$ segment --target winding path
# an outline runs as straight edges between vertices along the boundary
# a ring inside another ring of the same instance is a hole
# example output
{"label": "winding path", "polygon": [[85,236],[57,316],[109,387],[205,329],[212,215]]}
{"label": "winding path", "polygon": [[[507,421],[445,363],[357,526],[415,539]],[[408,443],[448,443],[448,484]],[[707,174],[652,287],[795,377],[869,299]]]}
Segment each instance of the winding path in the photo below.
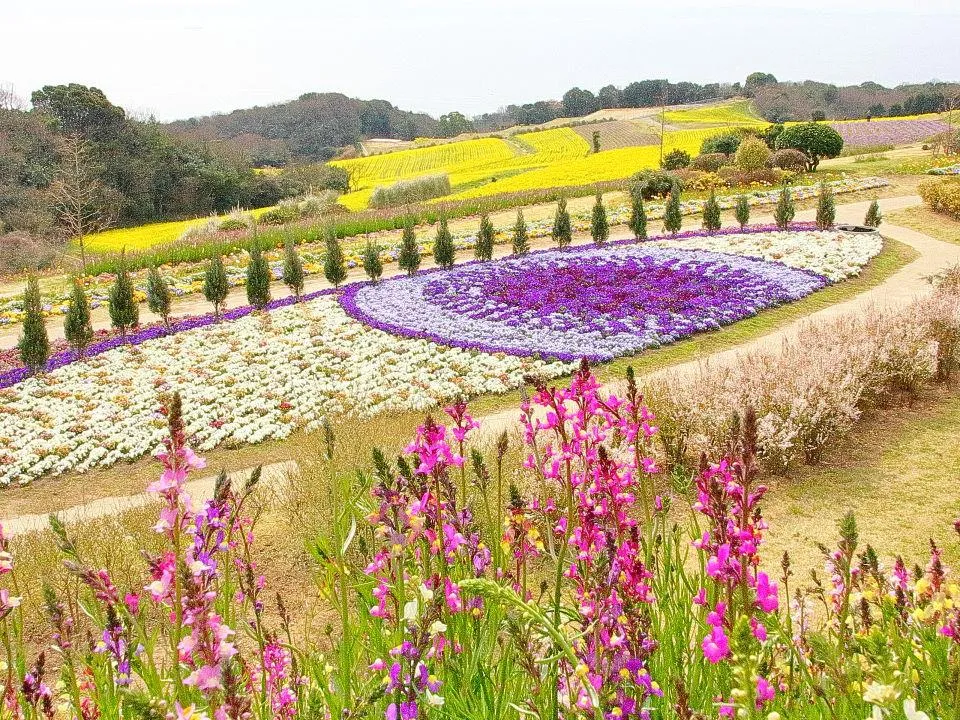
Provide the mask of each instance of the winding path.
{"label": "winding path", "polygon": [[[944,242],[910,229],[894,225],[883,224],[883,235],[906,244],[917,250],[918,257],[877,286],[854,297],[800,318],[772,332],[729,349],[654,371],[650,375],[693,373],[707,363],[714,365],[730,364],[741,354],[766,349],[775,349],[784,342],[795,338],[798,332],[806,323],[864,311],[869,306],[892,307],[906,305],[932,288],[927,278],[952,265],[960,264],[960,245]],[[153,499],[144,493],[134,495],[103,498],[56,512],[66,522],[89,520],[148,505]],[[14,535],[41,530],[47,526],[47,515],[36,514],[0,519],[6,532]],[[516,425],[517,411],[512,409],[480,417],[482,436],[491,437]],[[837,205],[837,221],[841,223],[856,223],[861,221],[867,209],[869,201]],[[264,466],[262,483],[267,486],[278,485],[297,465],[291,461]],[[212,475],[190,482],[187,489],[195,500],[200,501],[211,497],[216,476]],[[884,213],[919,205],[921,201],[918,196],[905,196],[880,200],[880,207]],[[232,479],[240,483],[249,476],[251,468],[229,474]],[[814,211],[798,212],[798,220],[813,220]],[[179,312],[189,311],[185,305],[177,307]],[[613,237],[627,236],[622,230]],[[505,249],[500,247],[497,255],[505,254]],[[7,338],[0,338],[1,346]]]}

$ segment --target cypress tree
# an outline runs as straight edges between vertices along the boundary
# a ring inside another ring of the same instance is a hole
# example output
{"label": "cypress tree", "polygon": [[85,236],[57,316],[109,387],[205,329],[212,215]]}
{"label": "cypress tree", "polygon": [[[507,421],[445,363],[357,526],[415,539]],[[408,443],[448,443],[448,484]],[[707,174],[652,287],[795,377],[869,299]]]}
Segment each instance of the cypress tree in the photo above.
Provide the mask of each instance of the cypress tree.
{"label": "cypress tree", "polygon": [[383,270],[383,266],[379,252],[379,247],[372,241],[368,239],[364,250],[362,263],[365,272],[372,282],[376,282],[381,277]]}
{"label": "cypress tree", "polygon": [[865,216],[864,223],[867,227],[871,227],[875,228],[879,227],[882,221],[882,214],[878,202],[875,198],[871,203]]}
{"label": "cypress tree", "polygon": [[601,244],[607,241],[609,237],[609,229],[606,212],[602,200],[602,195],[598,192],[596,196],[596,200],[593,208],[591,222],[591,234],[593,241],[597,244]]}
{"label": "cypress tree", "polygon": [[347,271],[344,254],[340,242],[332,228],[328,228],[326,233],[324,265],[324,276],[336,289],[347,278]]}
{"label": "cypress tree", "polygon": [[147,292],[147,300],[150,311],[161,317],[165,326],[169,329],[169,319],[171,308],[171,295],[169,287],[155,266],[151,265],[148,275]]}
{"label": "cypress tree", "polygon": [[215,256],[209,262],[206,270],[203,290],[205,298],[214,306],[215,319],[219,319],[222,307],[225,303],[229,289],[228,280],[221,256]]}
{"label": "cypress tree", "polygon": [[721,217],[721,210],[719,204],[716,199],[715,194],[712,190],[703,207],[702,227],[711,233],[719,230],[722,224]]}
{"label": "cypress tree", "polygon": [[38,281],[35,276],[29,276],[24,295],[24,308],[23,333],[18,344],[20,357],[24,365],[35,373],[43,371],[50,354],[50,346],[43,315],[41,298]]}
{"label": "cypress tree", "polygon": [[742,229],[749,223],[751,209],[747,195],[738,196],[735,208],[735,217],[741,228]]}
{"label": "cypress tree", "polygon": [[832,189],[825,183],[821,183],[819,188],[817,212],[816,213],[816,224],[819,230],[824,230],[828,229],[833,226],[836,215],[834,196]]}
{"label": "cypress tree", "polygon": [[680,230],[682,223],[682,219],[680,207],[679,193],[677,189],[672,189],[667,198],[664,214],[664,228],[672,234],[676,234]]}
{"label": "cypress tree", "polygon": [[795,215],[795,207],[792,198],[791,192],[789,187],[785,185],[782,189],[774,214],[776,224],[779,229],[784,230],[788,229],[790,223],[793,219]]}
{"label": "cypress tree", "polygon": [[109,310],[112,326],[121,331],[121,337],[125,340],[127,331],[139,323],[139,307],[134,298],[134,287],[126,267],[124,256],[122,254],[120,266],[113,285],[109,292]]}
{"label": "cypress tree", "polygon": [[304,287],[304,273],[302,261],[297,251],[292,238],[288,236],[285,241],[284,248],[283,280],[299,303]]}
{"label": "cypress tree", "polygon": [[561,248],[569,246],[572,241],[572,228],[570,216],[566,206],[566,198],[561,197],[558,201],[554,224],[551,235],[555,243]]}
{"label": "cypress tree", "polygon": [[93,331],[91,320],[90,303],[79,280],[75,278],[69,300],[67,315],[64,320],[64,331],[65,337],[78,355],[82,357],[86,348],[93,339]]}
{"label": "cypress tree", "polygon": [[421,256],[419,248],[416,241],[412,219],[408,218],[404,224],[403,232],[400,250],[398,258],[398,265],[401,269],[406,271],[411,276],[417,272],[421,263]]}
{"label": "cypress tree", "polygon": [[643,203],[642,197],[640,191],[631,191],[631,214],[628,225],[637,240],[642,240],[647,238],[647,218]]}
{"label": "cypress tree", "polygon": [[512,247],[513,254],[518,255],[523,255],[529,252],[530,247],[529,244],[528,232],[522,209],[518,209],[517,217],[513,232]]}
{"label": "cypress tree", "polygon": [[455,262],[455,250],[452,237],[448,227],[448,222],[445,212],[441,211],[440,217],[438,223],[434,248],[434,257],[436,265],[441,267],[448,268],[452,266]]}
{"label": "cypress tree", "polygon": [[249,258],[247,269],[247,277],[246,290],[249,304],[259,310],[263,310],[271,298],[270,288],[271,274],[269,265],[259,243],[255,243],[248,252]]}
{"label": "cypress tree", "polygon": [[487,261],[492,258],[494,243],[495,231],[487,215],[483,214],[480,219],[480,223],[475,248],[475,255],[478,260]]}

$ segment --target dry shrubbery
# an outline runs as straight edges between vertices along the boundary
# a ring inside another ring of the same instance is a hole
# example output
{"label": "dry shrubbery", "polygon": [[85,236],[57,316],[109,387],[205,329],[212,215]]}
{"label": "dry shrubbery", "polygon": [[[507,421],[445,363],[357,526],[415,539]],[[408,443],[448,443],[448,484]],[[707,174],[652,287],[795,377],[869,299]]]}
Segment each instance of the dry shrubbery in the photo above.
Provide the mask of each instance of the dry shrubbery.
{"label": "dry shrubbery", "polygon": [[670,466],[692,467],[701,451],[715,457],[729,440],[732,411],[749,406],[757,409],[761,460],[768,471],[781,473],[798,460],[812,465],[819,462],[827,445],[846,434],[866,408],[912,399],[924,384],[937,380],[946,382],[956,368],[960,347],[960,283],[944,281],[932,295],[898,311],[874,309],[861,316],[846,316],[820,324],[807,324],[795,340],[785,343],[779,351],[758,352],[743,356],[732,366],[702,368],[693,375],[675,375],[652,381],[644,392],[649,404],[657,410],[663,448]]}
{"label": "dry shrubbery", "polygon": [[28,270],[37,270],[49,267],[63,251],[63,244],[61,240],[38,237],[27,232],[17,230],[0,235],[0,275],[12,274]]}
{"label": "dry shrubbery", "polygon": [[933,210],[960,220],[960,179],[952,178],[925,180],[919,184],[919,192],[925,203]]}
{"label": "dry shrubbery", "polygon": [[372,194],[369,203],[371,208],[380,208],[393,207],[415,203],[450,194],[451,190],[449,176],[445,174],[426,176],[409,180],[402,180],[388,186],[376,187]]}

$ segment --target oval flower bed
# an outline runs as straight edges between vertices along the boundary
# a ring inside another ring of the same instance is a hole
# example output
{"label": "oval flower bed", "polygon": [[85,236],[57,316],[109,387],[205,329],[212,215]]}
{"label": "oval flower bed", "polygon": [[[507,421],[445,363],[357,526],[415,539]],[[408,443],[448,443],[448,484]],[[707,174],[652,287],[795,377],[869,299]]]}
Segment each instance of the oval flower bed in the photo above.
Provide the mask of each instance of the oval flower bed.
{"label": "oval flower bed", "polygon": [[843,232],[802,232],[732,233],[640,244],[624,243],[537,252],[492,263],[468,263],[449,270],[348,287],[340,301],[350,315],[375,328],[411,338],[425,339],[457,347],[570,361],[585,358],[599,362],[675,341],[699,331],[719,328],[777,304],[795,300],[857,271],[880,250],[880,238],[861,240]]}

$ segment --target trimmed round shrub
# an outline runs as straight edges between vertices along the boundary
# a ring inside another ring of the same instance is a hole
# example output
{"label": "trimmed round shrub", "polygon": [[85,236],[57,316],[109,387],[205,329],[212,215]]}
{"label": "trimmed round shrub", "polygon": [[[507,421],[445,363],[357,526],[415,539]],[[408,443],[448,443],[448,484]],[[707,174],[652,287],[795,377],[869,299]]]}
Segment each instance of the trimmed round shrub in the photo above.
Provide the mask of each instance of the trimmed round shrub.
{"label": "trimmed round shrub", "polygon": [[731,164],[731,157],[723,153],[707,153],[699,155],[692,160],[690,167],[693,169],[708,172],[715,172],[724,166]]}
{"label": "trimmed round shrub", "polygon": [[690,154],[682,149],[675,149],[664,156],[661,166],[664,170],[675,170],[689,166],[691,161]]}
{"label": "trimmed round shrub", "polygon": [[744,171],[753,171],[762,169],[766,167],[771,155],[770,150],[763,141],[757,138],[746,138],[740,145],[736,153],[735,162],[738,168]]}
{"label": "trimmed round shrub", "polygon": [[682,184],[675,174],[663,171],[644,170],[632,176],[630,183],[631,192],[639,193],[643,199],[649,200],[655,197],[665,198],[672,190],[682,191]]}
{"label": "trimmed round shrub", "polygon": [[775,143],[778,150],[785,149],[793,149],[802,151],[808,158],[806,170],[815,171],[821,159],[839,157],[845,143],[838,132],[828,125],[822,123],[810,122],[787,127],[777,138]]}
{"label": "trimmed round shrub", "polygon": [[700,152],[702,154],[722,153],[728,155],[733,155],[738,149],[743,137],[739,132],[727,132],[710,137],[704,140],[701,145]]}
{"label": "trimmed round shrub", "polygon": [[803,152],[793,149],[782,149],[776,151],[770,158],[770,164],[772,167],[795,172],[804,172],[808,164],[809,160]]}

